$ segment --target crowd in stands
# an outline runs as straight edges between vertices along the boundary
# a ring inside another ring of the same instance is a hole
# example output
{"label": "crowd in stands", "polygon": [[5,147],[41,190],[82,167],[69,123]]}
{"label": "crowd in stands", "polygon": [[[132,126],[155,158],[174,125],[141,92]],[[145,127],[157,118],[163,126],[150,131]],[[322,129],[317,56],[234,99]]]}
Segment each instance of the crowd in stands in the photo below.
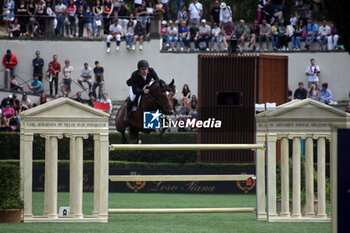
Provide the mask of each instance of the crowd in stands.
{"label": "crowd in stands", "polygon": [[[191,42],[193,42],[195,51],[203,50],[205,51],[214,50],[216,41],[216,50],[221,50],[221,43],[226,51],[230,45],[242,52],[247,47],[255,51],[260,49],[268,52],[270,40],[274,50],[286,51],[290,49],[297,51],[301,50],[301,41],[305,41],[305,49],[309,50],[312,43],[317,42],[322,50],[333,50],[339,48],[338,43],[339,36],[334,25],[329,26],[324,19],[319,26],[311,17],[311,11],[308,5],[296,0],[291,15],[284,15],[284,0],[257,0],[258,15],[256,21],[246,23],[244,19],[239,19],[236,24],[232,17],[232,7],[224,2],[215,1],[211,9],[204,9],[202,4],[198,0],[194,0],[187,6],[180,0],[171,1],[167,0],[134,0],[127,3],[123,0],[94,0],[91,6],[84,0],[25,0],[21,0],[19,5],[15,6],[14,0],[5,0],[3,4],[3,17],[6,33],[12,37],[17,37],[21,34],[32,37],[40,36],[44,33],[49,19],[53,19],[54,28],[57,36],[74,37],[81,37],[85,36],[89,38],[100,37],[102,30],[107,42],[107,52],[110,52],[111,39],[116,41],[116,50],[120,49],[120,41],[125,38],[127,50],[135,50],[137,40],[139,40],[139,49],[143,50],[143,42],[150,34],[151,18],[159,18],[162,22],[160,33],[165,44],[165,49],[172,51],[178,49],[177,43],[181,51],[191,51]],[[204,18],[204,13],[210,13],[210,18]],[[170,4],[173,5],[175,16],[170,9]],[[263,42],[267,44],[263,50]],[[291,48],[287,45],[291,41]]]}

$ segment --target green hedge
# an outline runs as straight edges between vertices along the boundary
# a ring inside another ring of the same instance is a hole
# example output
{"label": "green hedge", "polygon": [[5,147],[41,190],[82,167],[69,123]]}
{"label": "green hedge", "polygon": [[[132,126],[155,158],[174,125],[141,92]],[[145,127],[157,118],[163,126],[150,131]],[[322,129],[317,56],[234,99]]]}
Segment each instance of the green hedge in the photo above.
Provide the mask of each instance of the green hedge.
{"label": "green hedge", "polygon": [[23,209],[23,202],[20,197],[20,171],[18,165],[2,164],[0,164],[0,210],[3,209]]}
{"label": "green hedge", "polygon": [[[112,151],[110,154],[110,160],[146,162],[152,162],[185,163],[196,162],[196,151],[156,151],[158,152],[150,151]],[[196,143],[197,137],[197,133],[169,133],[163,134],[156,133],[152,134],[140,134],[143,143],[148,144],[173,144]],[[19,133],[0,133],[0,147],[1,149],[0,160],[13,159],[19,159],[19,146],[20,138]],[[35,135],[33,146],[33,160],[45,160],[45,139]],[[58,141],[58,152],[60,160],[69,160],[69,138],[64,138]],[[84,140],[84,160],[93,160],[94,156],[93,137],[91,136],[86,140]],[[118,133],[109,133],[109,144],[117,144],[121,142],[121,135]]]}

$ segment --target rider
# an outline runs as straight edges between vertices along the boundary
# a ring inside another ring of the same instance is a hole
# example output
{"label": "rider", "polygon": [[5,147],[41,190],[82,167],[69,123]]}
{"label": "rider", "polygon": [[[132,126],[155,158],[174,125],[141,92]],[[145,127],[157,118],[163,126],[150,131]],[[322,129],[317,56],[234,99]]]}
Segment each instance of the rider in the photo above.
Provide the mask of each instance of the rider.
{"label": "rider", "polygon": [[131,76],[127,81],[127,84],[130,88],[130,95],[128,99],[127,105],[127,109],[124,117],[124,121],[130,121],[130,117],[132,108],[134,104],[137,100],[139,95],[144,95],[149,93],[149,89],[144,89],[145,86],[149,84],[152,80],[159,80],[159,78],[157,74],[153,68],[149,67],[149,63],[145,60],[140,60],[137,65],[138,70],[134,71]]}

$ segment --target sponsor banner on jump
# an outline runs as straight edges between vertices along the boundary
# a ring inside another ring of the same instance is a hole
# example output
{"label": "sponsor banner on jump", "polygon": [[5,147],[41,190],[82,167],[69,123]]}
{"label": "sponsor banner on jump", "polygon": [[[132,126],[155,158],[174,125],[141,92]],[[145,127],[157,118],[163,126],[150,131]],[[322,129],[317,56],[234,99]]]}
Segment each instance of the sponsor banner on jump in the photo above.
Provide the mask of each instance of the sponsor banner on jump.
{"label": "sponsor banner on jump", "polygon": [[154,129],[178,127],[181,128],[221,128],[222,122],[214,118],[209,118],[205,120],[198,120],[197,118],[190,115],[183,116],[181,115],[164,115],[158,111],[147,111],[143,112],[143,129]]}

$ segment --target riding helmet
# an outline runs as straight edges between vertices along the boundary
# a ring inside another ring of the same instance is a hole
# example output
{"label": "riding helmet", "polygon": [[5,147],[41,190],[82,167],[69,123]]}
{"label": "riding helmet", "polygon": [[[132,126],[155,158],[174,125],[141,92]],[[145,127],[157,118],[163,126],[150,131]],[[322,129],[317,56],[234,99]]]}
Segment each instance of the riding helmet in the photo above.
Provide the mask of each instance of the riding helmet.
{"label": "riding helmet", "polygon": [[149,65],[147,61],[145,60],[140,60],[137,65],[138,70],[139,69],[144,68],[149,68]]}

